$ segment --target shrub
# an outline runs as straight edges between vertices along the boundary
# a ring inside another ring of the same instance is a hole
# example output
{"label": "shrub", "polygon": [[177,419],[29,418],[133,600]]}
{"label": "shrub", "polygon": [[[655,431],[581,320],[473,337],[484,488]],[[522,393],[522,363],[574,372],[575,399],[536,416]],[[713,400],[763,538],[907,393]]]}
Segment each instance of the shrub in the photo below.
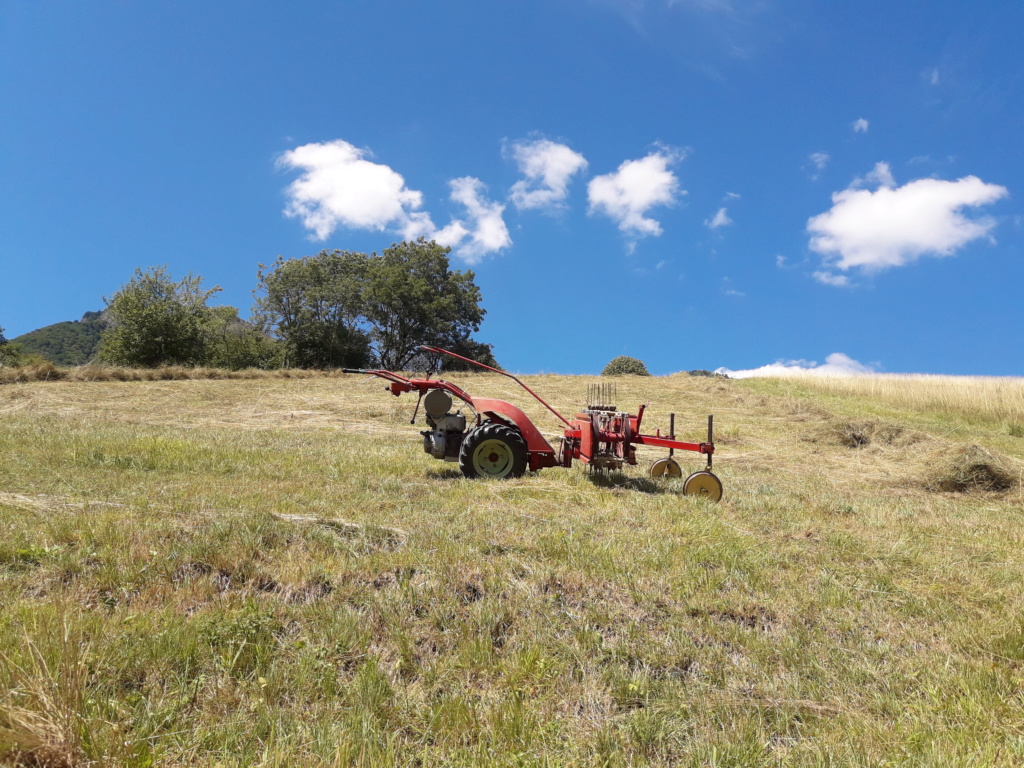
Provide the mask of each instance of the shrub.
{"label": "shrub", "polygon": [[41,355],[27,351],[20,343],[9,342],[0,345],[0,367],[7,367],[14,368],[31,365],[46,361]]}
{"label": "shrub", "polygon": [[210,325],[216,317],[206,301],[221,288],[202,289],[202,277],[190,274],[176,283],[164,267],[151,267],[144,272],[137,268],[132,279],[110,299],[106,299],[109,322],[102,332],[99,356],[104,362],[133,367],[156,367],[162,365],[199,365],[205,362],[209,353]]}
{"label": "shrub", "polygon": [[601,375],[605,376],[626,375],[630,375],[651,376],[644,363],[638,359],[627,356],[619,356],[610,361],[603,370]]}

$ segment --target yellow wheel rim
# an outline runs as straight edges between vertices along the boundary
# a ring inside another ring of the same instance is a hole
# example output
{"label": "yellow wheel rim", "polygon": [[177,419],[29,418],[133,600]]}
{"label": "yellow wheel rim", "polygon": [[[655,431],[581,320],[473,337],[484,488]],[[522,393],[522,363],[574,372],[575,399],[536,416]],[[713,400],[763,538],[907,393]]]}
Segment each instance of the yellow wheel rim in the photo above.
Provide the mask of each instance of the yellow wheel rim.
{"label": "yellow wheel rim", "polygon": [[699,496],[714,501],[719,501],[722,497],[723,491],[723,487],[719,478],[711,472],[704,471],[700,471],[690,475],[684,483],[684,494]]}
{"label": "yellow wheel rim", "polygon": [[473,452],[472,460],[474,468],[481,477],[503,478],[509,475],[513,468],[514,457],[509,447],[504,441],[496,439],[489,439],[480,443]]}
{"label": "yellow wheel rim", "polygon": [[665,478],[666,479],[677,479],[682,477],[682,470],[679,464],[673,458],[663,458],[654,462],[650,469],[650,476],[655,479]]}

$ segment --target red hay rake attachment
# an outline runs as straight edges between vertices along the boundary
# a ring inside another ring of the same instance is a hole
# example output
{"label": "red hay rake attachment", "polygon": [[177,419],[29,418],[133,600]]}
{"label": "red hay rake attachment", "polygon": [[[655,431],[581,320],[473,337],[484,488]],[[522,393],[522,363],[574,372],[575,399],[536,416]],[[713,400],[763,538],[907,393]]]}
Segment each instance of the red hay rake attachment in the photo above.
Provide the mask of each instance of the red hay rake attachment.
{"label": "red hay rake attachment", "polygon": [[[690,474],[683,484],[684,493],[704,496],[717,502],[722,496],[722,482],[712,473],[713,441],[713,416],[708,417],[707,442],[692,443],[675,440],[674,413],[670,415],[669,435],[641,433],[641,426],[646,406],[641,405],[636,415],[619,411],[614,404],[616,395],[614,385],[600,384],[588,387],[588,405],[570,420],[563,416],[514,375],[437,347],[421,346],[420,351],[447,355],[514,380],[564,424],[564,431],[557,450],[551,446],[531,420],[520,408],[503,400],[475,397],[450,382],[439,379],[410,379],[388,370],[342,369],[346,373],[369,374],[389,381],[388,391],[396,396],[415,391],[419,396],[411,423],[415,423],[419,407],[423,404],[428,429],[422,432],[424,450],[435,458],[458,463],[466,477],[501,478],[522,476],[527,469],[534,471],[553,466],[571,467],[574,461],[584,463],[593,471],[618,470],[625,464],[637,465],[636,446],[667,447],[670,456],[655,461],[651,468],[651,477],[670,479],[682,477],[682,469],[673,457],[674,450],[691,451],[707,456],[706,469]],[[475,412],[474,422],[467,428],[467,417],[459,411],[452,413],[453,397],[462,401]]]}

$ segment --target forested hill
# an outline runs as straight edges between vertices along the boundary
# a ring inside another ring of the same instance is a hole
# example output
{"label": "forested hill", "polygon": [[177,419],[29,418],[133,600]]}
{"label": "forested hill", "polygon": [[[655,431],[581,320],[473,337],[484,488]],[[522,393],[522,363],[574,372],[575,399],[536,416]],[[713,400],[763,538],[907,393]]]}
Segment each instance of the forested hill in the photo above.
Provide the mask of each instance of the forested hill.
{"label": "forested hill", "polygon": [[23,346],[26,351],[39,354],[57,365],[81,365],[92,359],[97,351],[101,334],[106,322],[104,312],[85,312],[80,321],[65,321],[31,331],[11,340]]}

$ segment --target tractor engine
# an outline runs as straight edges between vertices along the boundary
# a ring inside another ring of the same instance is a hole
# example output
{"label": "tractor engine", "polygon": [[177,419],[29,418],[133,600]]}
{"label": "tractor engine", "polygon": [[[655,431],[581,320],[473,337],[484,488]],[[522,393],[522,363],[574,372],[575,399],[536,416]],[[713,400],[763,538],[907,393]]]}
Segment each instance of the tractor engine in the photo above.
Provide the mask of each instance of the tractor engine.
{"label": "tractor engine", "polygon": [[454,462],[459,461],[459,454],[466,428],[466,417],[460,412],[450,413],[453,402],[452,398],[446,391],[439,389],[432,389],[423,398],[427,425],[430,429],[421,432],[424,439],[424,451],[437,459]]}

